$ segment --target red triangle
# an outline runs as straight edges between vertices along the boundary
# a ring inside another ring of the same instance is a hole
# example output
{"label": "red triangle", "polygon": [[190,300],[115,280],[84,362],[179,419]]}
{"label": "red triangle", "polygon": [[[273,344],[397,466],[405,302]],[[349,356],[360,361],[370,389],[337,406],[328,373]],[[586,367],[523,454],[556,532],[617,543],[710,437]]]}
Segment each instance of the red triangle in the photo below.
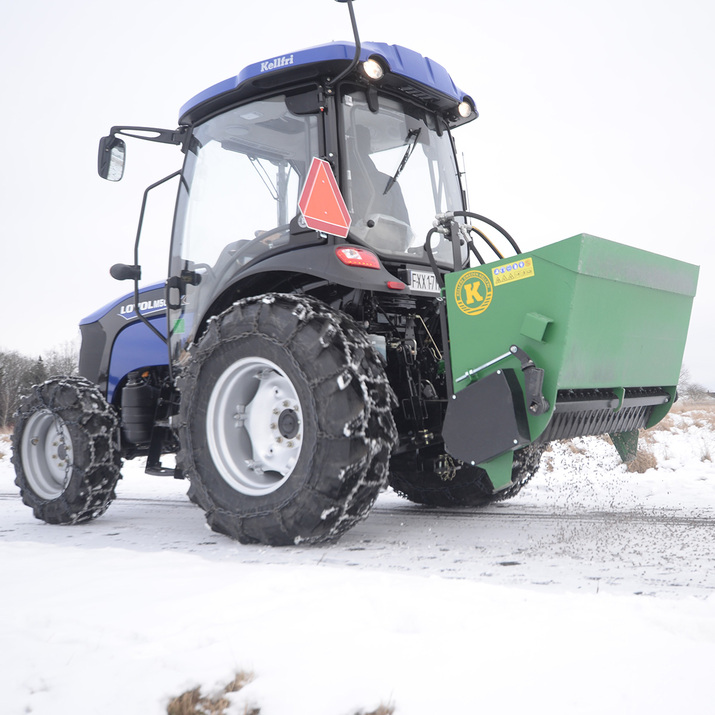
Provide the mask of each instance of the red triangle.
{"label": "red triangle", "polygon": [[302,192],[298,204],[308,227],[318,231],[329,233],[344,238],[348,235],[351,219],[345,202],[341,194],[331,167],[327,161],[314,157]]}

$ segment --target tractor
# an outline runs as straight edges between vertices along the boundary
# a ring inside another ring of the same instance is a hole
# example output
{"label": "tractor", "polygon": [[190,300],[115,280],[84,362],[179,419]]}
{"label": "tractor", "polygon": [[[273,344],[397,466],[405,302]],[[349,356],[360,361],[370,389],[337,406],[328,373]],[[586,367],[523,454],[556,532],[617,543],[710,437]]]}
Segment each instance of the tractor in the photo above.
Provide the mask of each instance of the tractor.
{"label": "tractor", "polygon": [[[275,545],[310,544],[334,540],[366,516],[381,490],[389,486],[412,502],[439,507],[477,506],[514,496],[537,471],[542,453],[549,441],[609,433],[624,461],[635,457],[639,431],[661,421],[674,403],[698,271],[695,266],[583,233],[524,253],[504,227],[469,208],[453,136],[478,116],[474,99],[457,87],[443,66],[403,46],[360,41],[351,2],[347,0],[354,38],[266,58],[193,97],[181,108],[177,129],[117,125],[99,142],[99,176],[116,183],[124,174],[127,138],[173,145],[183,156],[183,167],[146,189],[131,263],[112,266],[112,277],[133,282],[133,291],[82,319],[79,375],[53,377],[24,396],[15,418],[13,461],[22,498],[37,518],[53,524],[81,523],[102,515],[114,498],[123,460],[145,458],[147,473],[189,480],[188,497],[204,511],[211,529],[242,542]],[[149,191],[173,181],[177,191],[167,280],[141,286],[141,228]]]}

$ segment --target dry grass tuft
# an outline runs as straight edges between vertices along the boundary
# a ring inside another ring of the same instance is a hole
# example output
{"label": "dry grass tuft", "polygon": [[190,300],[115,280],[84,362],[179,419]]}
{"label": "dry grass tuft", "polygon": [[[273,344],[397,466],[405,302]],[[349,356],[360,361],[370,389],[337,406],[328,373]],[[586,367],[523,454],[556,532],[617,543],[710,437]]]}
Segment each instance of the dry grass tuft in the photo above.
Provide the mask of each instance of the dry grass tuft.
{"label": "dry grass tuft", "polygon": [[[238,692],[253,680],[254,674],[240,671],[230,683],[226,685],[221,693],[217,697],[202,696],[200,687],[187,691],[171,700],[167,708],[167,715],[224,715],[231,702],[223,696],[229,693]],[[247,708],[242,715],[260,715],[260,708]]]}
{"label": "dry grass tuft", "polygon": [[715,431],[715,412],[703,410],[697,410],[692,412],[694,423],[696,427]]}
{"label": "dry grass tuft", "polygon": [[225,686],[224,691],[225,693],[238,692],[251,682],[253,681],[254,677],[253,673],[242,671],[240,671],[230,683]]}
{"label": "dry grass tuft", "polygon": [[674,404],[669,414],[657,425],[655,429],[666,430],[670,430],[675,425],[670,414],[675,414],[682,415],[687,414],[695,427],[715,432],[715,400],[709,399],[710,400],[697,402],[681,400]]}
{"label": "dry grass tuft", "polygon": [[187,691],[175,698],[171,700],[167,708],[167,715],[190,715],[199,712],[197,708],[202,698],[199,687],[189,691]]}
{"label": "dry grass tuft", "polygon": [[701,411],[710,413],[711,415],[715,415],[715,399],[710,398],[697,401],[682,399],[680,399],[672,406],[671,411],[677,413],[682,413],[696,411]]}
{"label": "dry grass tuft", "polygon": [[643,474],[649,469],[653,468],[653,469],[657,468],[657,459],[651,452],[639,449],[635,459],[626,463],[627,471],[633,473],[638,473]]}
{"label": "dry grass tuft", "polygon": [[570,440],[563,440],[562,442],[568,449],[572,453],[577,455],[586,454],[588,449],[582,446],[577,444]]}
{"label": "dry grass tuft", "polygon": [[361,711],[354,715],[392,715],[395,711],[395,707],[390,703],[386,705],[381,703],[378,708],[369,712],[365,713]]}
{"label": "dry grass tuft", "polygon": [[[255,679],[253,673],[241,671],[237,673],[234,679],[224,687],[221,693],[214,697],[202,695],[200,686],[188,691],[171,700],[167,707],[167,715],[226,715],[226,711],[231,704],[225,695],[239,691]],[[395,707],[392,703],[381,704],[375,709],[368,712],[360,711],[354,715],[394,715]],[[260,708],[247,706],[240,715],[260,715]]]}

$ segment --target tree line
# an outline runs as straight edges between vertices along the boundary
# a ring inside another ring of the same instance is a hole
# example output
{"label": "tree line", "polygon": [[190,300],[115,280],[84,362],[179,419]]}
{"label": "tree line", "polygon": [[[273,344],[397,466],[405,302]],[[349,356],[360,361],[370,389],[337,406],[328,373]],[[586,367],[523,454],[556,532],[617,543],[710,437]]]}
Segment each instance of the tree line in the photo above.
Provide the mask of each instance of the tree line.
{"label": "tree line", "polygon": [[[33,385],[42,383],[49,377],[55,375],[72,375],[78,373],[78,351],[74,344],[70,342],[35,359],[26,356],[16,351],[4,351],[0,349],[0,429],[12,427],[14,414],[21,396],[27,393]],[[693,381],[687,367],[682,367],[678,388],[679,396],[686,400],[700,400],[708,397],[707,388]]]}
{"label": "tree line", "polygon": [[20,397],[28,392],[33,385],[42,383],[49,377],[55,375],[72,375],[78,372],[78,352],[74,344],[68,343],[58,349],[52,350],[36,358],[32,358],[15,351],[0,350],[0,428],[7,428],[13,425],[13,415],[17,407]]}

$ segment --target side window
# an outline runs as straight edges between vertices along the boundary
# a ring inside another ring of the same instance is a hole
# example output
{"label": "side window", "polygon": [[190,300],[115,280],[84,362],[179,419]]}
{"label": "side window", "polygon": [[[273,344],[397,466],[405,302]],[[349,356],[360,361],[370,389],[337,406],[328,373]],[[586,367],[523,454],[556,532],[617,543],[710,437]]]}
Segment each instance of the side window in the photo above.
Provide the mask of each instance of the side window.
{"label": "side window", "polygon": [[240,107],[208,121],[195,132],[198,147],[194,168],[189,185],[182,244],[182,257],[198,264],[213,265],[227,246],[240,246],[245,242],[259,241],[266,250],[282,238],[287,241],[287,225],[297,212],[298,194],[312,156],[318,153],[317,120],[315,116],[297,116],[290,113],[282,96]]}

